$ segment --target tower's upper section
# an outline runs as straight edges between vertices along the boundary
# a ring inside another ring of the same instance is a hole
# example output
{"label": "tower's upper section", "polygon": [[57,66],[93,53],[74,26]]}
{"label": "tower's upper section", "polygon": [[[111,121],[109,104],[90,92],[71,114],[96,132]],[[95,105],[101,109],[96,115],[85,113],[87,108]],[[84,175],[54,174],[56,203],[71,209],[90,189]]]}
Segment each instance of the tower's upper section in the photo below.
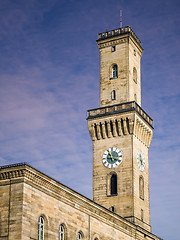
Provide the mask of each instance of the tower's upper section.
{"label": "tower's upper section", "polygon": [[123,103],[131,101],[136,101],[141,107],[141,67],[140,62],[143,49],[140,41],[132,30],[128,25],[127,27],[123,28],[119,28],[114,30],[99,34],[97,42],[99,47],[100,55],[100,107]]}

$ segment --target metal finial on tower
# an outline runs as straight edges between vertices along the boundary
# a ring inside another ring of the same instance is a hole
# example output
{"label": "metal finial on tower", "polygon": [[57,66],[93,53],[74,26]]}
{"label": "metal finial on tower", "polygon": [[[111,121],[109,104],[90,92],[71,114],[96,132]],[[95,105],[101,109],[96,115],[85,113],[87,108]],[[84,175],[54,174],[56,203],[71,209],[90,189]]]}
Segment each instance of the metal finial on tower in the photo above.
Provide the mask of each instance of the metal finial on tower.
{"label": "metal finial on tower", "polygon": [[122,10],[120,10],[120,28],[122,28]]}

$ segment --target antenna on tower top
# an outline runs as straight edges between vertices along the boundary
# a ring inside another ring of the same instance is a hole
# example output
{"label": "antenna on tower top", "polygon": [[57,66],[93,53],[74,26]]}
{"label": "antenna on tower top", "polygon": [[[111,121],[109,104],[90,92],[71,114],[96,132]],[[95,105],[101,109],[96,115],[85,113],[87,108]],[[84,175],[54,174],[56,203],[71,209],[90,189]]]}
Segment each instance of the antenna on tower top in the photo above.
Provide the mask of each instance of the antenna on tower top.
{"label": "antenna on tower top", "polygon": [[122,10],[120,10],[120,28],[122,28]]}

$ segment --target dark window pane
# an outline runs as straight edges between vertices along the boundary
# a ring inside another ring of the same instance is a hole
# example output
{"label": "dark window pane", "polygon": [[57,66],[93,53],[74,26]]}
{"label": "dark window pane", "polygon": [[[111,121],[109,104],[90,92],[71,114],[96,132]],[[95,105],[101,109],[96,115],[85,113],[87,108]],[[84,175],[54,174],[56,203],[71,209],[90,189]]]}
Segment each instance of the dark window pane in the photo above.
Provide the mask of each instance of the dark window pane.
{"label": "dark window pane", "polygon": [[117,194],[117,175],[115,174],[114,173],[111,177],[111,195],[113,195]]}

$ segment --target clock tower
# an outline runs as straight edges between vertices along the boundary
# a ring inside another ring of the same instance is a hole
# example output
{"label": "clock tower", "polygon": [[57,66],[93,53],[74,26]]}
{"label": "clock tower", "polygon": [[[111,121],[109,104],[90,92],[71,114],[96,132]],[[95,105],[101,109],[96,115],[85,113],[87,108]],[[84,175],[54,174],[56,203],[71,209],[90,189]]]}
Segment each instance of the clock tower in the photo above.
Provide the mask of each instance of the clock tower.
{"label": "clock tower", "polygon": [[100,107],[95,109],[88,110],[88,127],[93,144],[93,200],[119,215],[136,224],[151,232],[150,220],[149,187],[149,169],[148,150],[151,142],[153,131],[153,121],[141,107],[141,67],[140,62],[143,49],[140,41],[130,27],[125,27],[99,34],[97,42],[100,54]]}

